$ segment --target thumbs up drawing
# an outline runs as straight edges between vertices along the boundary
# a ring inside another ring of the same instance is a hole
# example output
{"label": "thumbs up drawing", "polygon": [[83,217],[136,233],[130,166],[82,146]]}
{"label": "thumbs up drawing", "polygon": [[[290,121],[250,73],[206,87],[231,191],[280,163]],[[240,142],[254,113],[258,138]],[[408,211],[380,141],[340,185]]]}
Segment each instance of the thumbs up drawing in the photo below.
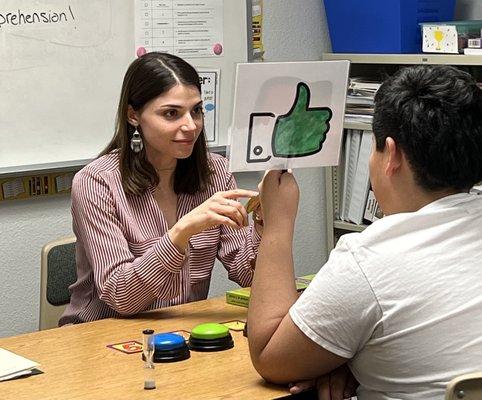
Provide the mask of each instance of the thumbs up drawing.
{"label": "thumbs up drawing", "polygon": [[272,146],[273,156],[287,158],[308,156],[316,153],[321,150],[327,134],[330,128],[329,122],[332,116],[332,112],[330,108],[324,107],[309,107],[310,101],[310,89],[304,82],[298,82],[295,99],[291,108],[287,114],[278,116],[273,130],[272,139]]}

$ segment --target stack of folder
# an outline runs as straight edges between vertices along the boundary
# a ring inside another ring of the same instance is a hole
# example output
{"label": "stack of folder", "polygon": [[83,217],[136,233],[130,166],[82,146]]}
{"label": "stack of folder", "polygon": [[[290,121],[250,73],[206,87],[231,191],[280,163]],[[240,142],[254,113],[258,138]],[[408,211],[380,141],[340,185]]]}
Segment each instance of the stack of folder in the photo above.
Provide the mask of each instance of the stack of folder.
{"label": "stack of folder", "polygon": [[0,381],[8,380],[24,376],[33,374],[39,364],[35,362],[11,352],[0,347]]}
{"label": "stack of folder", "polygon": [[[340,166],[343,170],[343,176],[339,191],[339,201],[340,205],[337,217],[341,220],[358,224],[362,224],[366,213],[367,201],[370,189],[369,168],[369,160],[372,143],[372,132],[353,129],[347,129],[345,133],[344,145],[342,154],[343,160]],[[373,196],[371,207],[377,209],[378,205]],[[374,220],[369,218],[370,222]]]}
{"label": "stack of folder", "polygon": [[368,78],[352,77],[350,80],[346,101],[345,122],[348,123],[364,123],[369,124],[373,121],[374,105],[374,97],[381,83]]}

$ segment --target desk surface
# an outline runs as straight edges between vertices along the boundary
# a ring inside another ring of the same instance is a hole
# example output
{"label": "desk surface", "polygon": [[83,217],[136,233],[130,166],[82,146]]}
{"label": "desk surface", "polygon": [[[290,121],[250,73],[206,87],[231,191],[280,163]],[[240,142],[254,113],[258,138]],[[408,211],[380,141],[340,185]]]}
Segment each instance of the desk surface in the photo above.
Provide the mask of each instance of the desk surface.
{"label": "desk surface", "polygon": [[289,394],[286,388],[265,383],[252,366],[249,356],[247,340],[240,332],[232,332],[235,345],[233,349],[214,353],[191,352],[191,358],[177,363],[156,364],[156,390],[147,391],[143,389],[143,364],[140,353],[125,354],[106,347],[106,345],[132,340],[142,341],[142,329],[154,329],[157,333],[184,329],[189,331],[196,325],[203,322],[223,322],[235,319],[246,320],[247,309],[226,304],[223,297],[186,304],[145,313],[130,319],[109,319],[0,339],[0,347],[4,348],[41,364],[40,368],[45,374],[0,383],[1,400],[20,399],[209,399],[272,399]]}

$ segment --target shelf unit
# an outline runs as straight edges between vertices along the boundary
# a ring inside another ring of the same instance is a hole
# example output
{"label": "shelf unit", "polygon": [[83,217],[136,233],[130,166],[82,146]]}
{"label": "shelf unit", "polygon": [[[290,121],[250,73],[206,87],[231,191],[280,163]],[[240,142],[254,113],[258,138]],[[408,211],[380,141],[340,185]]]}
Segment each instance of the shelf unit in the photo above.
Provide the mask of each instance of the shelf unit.
{"label": "shelf unit", "polygon": [[435,65],[439,64],[450,65],[468,65],[481,66],[482,62],[482,55],[458,55],[436,54],[360,54],[338,53],[325,53],[321,56],[323,60],[348,60],[355,64],[388,64],[405,65],[426,64]]}
{"label": "shelf unit", "polygon": [[[326,53],[322,55],[322,60],[347,60],[351,61],[350,76],[364,76],[381,78],[392,74],[402,67],[410,65],[424,64],[433,65],[452,65],[465,70],[473,75],[478,81],[482,81],[482,55],[457,55],[435,54],[360,54]],[[362,232],[367,225],[359,225],[334,219],[335,212],[338,207],[338,190],[341,183],[341,175],[338,167],[325,168],[325,193],[327,230],[326,235],[328,252],[335,247],[337,237],[348,232]],[[344,123],[344,129],[372,130],[371,124],[355,123]]]}

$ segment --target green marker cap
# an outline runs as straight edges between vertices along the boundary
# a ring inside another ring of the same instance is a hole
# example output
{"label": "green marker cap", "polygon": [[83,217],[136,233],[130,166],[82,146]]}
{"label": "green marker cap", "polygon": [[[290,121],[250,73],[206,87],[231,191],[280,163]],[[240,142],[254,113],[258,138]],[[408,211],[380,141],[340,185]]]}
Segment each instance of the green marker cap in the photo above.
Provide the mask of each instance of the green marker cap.
{"label": "green marker cap", "polygon": [[217,339],[226,337],[229,333],[229,329],[225,326],[221,324],[217,323],[204,323],[199,325],[198,325],[192,329],[191,334],[192,338],[207,340]]}

